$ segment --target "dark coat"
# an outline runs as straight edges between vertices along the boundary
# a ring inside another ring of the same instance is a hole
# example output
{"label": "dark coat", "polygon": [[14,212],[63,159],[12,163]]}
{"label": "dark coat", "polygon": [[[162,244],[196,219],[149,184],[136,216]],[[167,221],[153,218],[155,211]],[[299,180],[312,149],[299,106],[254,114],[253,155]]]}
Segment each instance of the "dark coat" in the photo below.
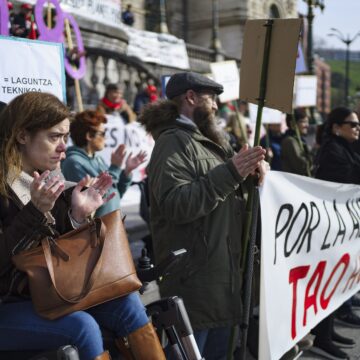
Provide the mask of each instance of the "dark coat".
{"label": "dark coat", "polygon": [[[10,190],[10,198],[0,196],[0,292],[0,296],[9,295],[18,295],[18,286],[23,278],[16,270],[11,260],[12,255],[30,246],[34,246],[46,233],[46,217],[30,202],[24,206],[16,195]],[[70,198],[72,189],[69,189],[58,198],[52,211],[51,212],[56,221],[55,225],[55,229],[58,233],[63,234],[73,229],[68,216],[68,210],[70,207]]]}
{"label": "dark coat", "polygon": [[360,155],[354,152],[350,143],[343,138],[335,135],[331,135],[325,138],[318,152],[316,159],[316,168],[315,177],[319,179],[335,182],[342,183],[360,184]]}
{"label": "dark coat", "polygon": [[244,201],[240,184],[242,180],[235,169],[230,159],[233,154],[231,147],[224,149],[202,135],[195,124],[179,121],[176,109],[170,101],[156,105],[144,112],[140,120],[152,134],[155,140],[155,145],[148,168],[150,190],[151,226],[156,261],[162,261],[173,249],[186,248],[188,252],[184,263],[177,267],[169,277],[165,277],[160,286],[162,296],[178,295],[183,298],[192,325],[196,330],[228,326],[239,324],[241,312],[241,299],[240,295],[241,281],[240,263],[242,230],[244,210]]}

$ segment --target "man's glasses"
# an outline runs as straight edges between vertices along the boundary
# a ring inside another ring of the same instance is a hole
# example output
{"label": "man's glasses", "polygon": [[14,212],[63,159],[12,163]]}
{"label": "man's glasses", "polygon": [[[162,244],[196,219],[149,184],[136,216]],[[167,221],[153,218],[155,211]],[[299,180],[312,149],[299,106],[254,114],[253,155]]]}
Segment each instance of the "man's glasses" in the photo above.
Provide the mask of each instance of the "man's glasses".
{"label": "man's glasses", "polygon": [[351,128],[360,127],[360,123],[355,121],[344,121],[343,124],[349,124]]}
{"label": "man's glasses", "polygon": [[216,102],[217,102],[217,98],[218,98],[217,94],[213,93],[199,92],[197,94],[202,97],[202,98],[206,100],[210,99],[213,103]]}

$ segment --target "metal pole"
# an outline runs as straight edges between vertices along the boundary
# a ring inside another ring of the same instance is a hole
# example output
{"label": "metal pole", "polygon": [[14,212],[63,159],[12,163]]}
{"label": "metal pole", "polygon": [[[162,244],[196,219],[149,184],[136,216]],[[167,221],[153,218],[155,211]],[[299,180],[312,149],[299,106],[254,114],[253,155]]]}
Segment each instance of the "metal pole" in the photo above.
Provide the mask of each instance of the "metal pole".
{"label": "metal pole", "polygon": [[345,83],[344,102],[345,106],[348,107],[349,103],[349,72],[350,54],[350,41],[349,39],[345,42],[346,44],[346,50],[345,69]]}
{"label": "metal pole", "polygon": [[341,31],[335,28],[331,28],[332,33],[328,34],[328,36],[333,36],[337,38],[341,41],[346,45],[345,62],[345,73],[344,94],[344,104],[347,108],[349,105],[349,83],[350,55],[350,46],[357,38],[360,34],[360,32],[359,32],[352,38],[350,38],[349,34],[346,38]]}
{"label": "metal pole", "polygon": [[314,6],[312,0],[308,0],[307,2],[308,6],[308,12],[307,16],[308,24],[307,48],[307,62],[309,70],[309,73],[312,74],[314,73],[314,67],[313,46],[313,24],[314,14],[313,10]]}

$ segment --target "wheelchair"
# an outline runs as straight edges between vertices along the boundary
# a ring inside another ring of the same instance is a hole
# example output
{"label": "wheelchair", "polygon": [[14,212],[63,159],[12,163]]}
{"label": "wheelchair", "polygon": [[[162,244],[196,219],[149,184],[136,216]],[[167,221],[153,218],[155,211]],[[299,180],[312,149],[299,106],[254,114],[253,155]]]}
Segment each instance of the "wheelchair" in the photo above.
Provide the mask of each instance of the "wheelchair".
{"label": "wheelchair", "polygon": [[[177,360],[202,360],[200,353],[193,335],[191,324],[183,302],[181,298],[174,296],[175,297],[164,298],[146,305],[147,312],[160,338],[164,334],[168,344],[169,350]],[[52,351],[36,350],[12,351],[0,351],[0,360],[81,360],[75,347],[70,345],[66,345]],[[158,279],[163,276],[167,276],[186,252],[185,248],[172,252],[165,260],[155,267],[151,266],[145,251],[138,262],[143,265],[138,267],[137,271],[139,279],[142,281],[143,285],[139,292],[144,291],[148,283]],[[102,329],[104,342],[104,347],[109,350],[113,360],[121,360],[122,358],[117,349],[115,348],[113,335],[105,329]]]}

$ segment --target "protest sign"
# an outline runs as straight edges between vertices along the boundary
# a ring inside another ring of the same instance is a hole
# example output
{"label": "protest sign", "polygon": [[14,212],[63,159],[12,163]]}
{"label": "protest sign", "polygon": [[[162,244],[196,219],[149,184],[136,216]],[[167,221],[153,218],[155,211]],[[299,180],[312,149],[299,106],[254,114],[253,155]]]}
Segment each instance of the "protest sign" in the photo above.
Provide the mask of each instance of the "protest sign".
{"label": "protest sign", "polygon": [[276,171],[270,171],[260,192],[262,228],[261,291],[259,360],[277,360],[307,334],[316,325],[360,289],[360,186],[328,182]]}
{"label": "protest sign", "polygon": [[[273,19],[271,39],[265,99],[267,107],[277,109],[288,114],[292,112],[294,78],[299,36],[301,24],[301,19]],[[265,20],[247,20],[245,27],[245,31],[242,51],[240,81],[240,98],[251,103],[258,104],[260,92],[260,81],[264,57],[264,47],[266,32]]]}
{"label": "protest sign", "polygon": [[317,100],[317,77],[314,75],[298,75],[295,77],[294,96],[294,107],[303,107],[316,106]]}
{"label": "protest sign", "polygon": [[239,83],[240,85],[239,71],[237,66],[236,61],[225,61],[221,62],[210,63],[210,67],[212,72],[212,76],[213,80],[221,84],[224,88],[224,92],[219,95],[220,102],[224,103],[230,101],[239,99]]}
{"label": "protest sign", "polygon": [[[142,149],[148,153],[147,159],[149,159],[153,148],[154,142],[151,136],[147,134],[141,123],[136,122],[125,124],[121,116],[110,115],[106,115],[107,119],[107,123],[105,125],[105,148],[98,154],[103,157],[106,163],[110,165],[111,157],[111,153],[121,144],[125,144],[127,153],[128,154],[132,153],[134,155],[138,154]],[[145,170],[147,163],[147,161],[138,168],[133,171],[133,181],[141,181],[145,176]]]}
{"label": "protest sign", "polygon": [[[265,107],[263,108],[262,119],[262,124],[272,124],[276,123],[278,124],[282,123],[285,118],[285,114],[277,110]],[[250,103],[249,106],[249,114],[250,120],[252,123],[256,123],[257,112],[258,110],[258,106]]]}
{"label": "protest sign", "polygon": [[36,41],[13,37],[8,37],[0,36],[0,52],[1,56],[0,67],[0,101],[7,103],[20,94],[28,92],[48,92],[53,94],[58,97],[61,101],[66,102],[65,78],[64,65],[63,45],[59,43],[55,43]]}

